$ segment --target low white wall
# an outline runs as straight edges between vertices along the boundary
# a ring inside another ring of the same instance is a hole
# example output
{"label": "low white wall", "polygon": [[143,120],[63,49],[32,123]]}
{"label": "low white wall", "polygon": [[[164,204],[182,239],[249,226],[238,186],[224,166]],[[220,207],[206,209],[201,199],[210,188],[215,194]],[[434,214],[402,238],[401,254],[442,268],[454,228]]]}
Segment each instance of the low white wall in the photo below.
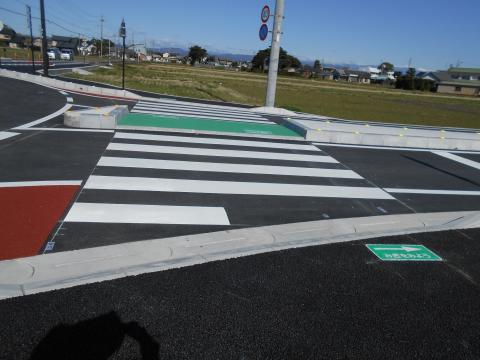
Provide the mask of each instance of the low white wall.
{"label": "low white wall", "polygon": [[18,72],[4,69],[0,69],[0,76],[26,81],[46,86],[68,91],[85,93],[94,95],[138,100],[142,97],[131,92],[124,90],[111,89],[94,86],[84,85],[45,77],[41,76]]}

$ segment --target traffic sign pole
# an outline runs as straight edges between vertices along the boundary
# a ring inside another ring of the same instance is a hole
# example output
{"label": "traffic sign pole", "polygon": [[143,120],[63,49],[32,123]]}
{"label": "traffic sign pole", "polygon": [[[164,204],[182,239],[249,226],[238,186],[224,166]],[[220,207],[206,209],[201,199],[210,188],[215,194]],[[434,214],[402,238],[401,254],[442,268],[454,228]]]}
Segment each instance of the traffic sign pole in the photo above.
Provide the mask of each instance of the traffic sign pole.
{"label": "traffic sign pole", "polygon": [[276,88],[277,83],[279,62],[280,46],[280,38],[282,33],[282,29],[284,14],[284,0],[276,0],[276,3],[274,19],[274,24],[272,36],[272,40],[270,58],[268,78],[266,100],[265,106],[274,108],[275,104]]}

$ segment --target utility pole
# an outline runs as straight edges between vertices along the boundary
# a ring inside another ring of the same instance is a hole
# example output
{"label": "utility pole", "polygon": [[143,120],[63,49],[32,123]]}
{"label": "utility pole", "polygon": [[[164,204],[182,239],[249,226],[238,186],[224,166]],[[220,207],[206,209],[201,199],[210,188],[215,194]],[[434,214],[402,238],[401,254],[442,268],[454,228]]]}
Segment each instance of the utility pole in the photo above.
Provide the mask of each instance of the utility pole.
{"label": "utility pole", "polygon": [[121,28],[120,26],[119,35],[123,40],[123,47],[122,66],[122,90],[125,90],[125,56],[126,46],[125,42],[126,34],[126,27],[124,19],[122,19]]}
{"label": "utility pole", "polygon": [[270,57],[268,78],[266,100],[265,106],[274,108],[275,104],[276,88],[277,83],[279,62],[280,46],[280,39],[282,32],[282,28],[284,16],[284,0],[276,0],[275,12],[274,19],[274,24],[272,36],[271,50]]}
{"label": "utility pole", "polygon": [[45,13],[44,0],[40,0],[41,23],[42,41],[43,64],[43,75],[48,77],[49,60],[47,52],[48,43],[47,41],[46,28]]}
{"label": "utility pole", "polygon": [[34,46],[33,41],[34,43],[33,36],[32,22],[31,15],[31,7],[28,5],[26,5],[27,15],[28,26],[30,33],[31,46],[32,66],[32,74],[35,74],[35,65],[34,50]]}
{"label": "utility pole", "polygon": [[101,43],[100,58],[104,57],[103,56],[103,27],[104,19],[102,14],[101,19]]}

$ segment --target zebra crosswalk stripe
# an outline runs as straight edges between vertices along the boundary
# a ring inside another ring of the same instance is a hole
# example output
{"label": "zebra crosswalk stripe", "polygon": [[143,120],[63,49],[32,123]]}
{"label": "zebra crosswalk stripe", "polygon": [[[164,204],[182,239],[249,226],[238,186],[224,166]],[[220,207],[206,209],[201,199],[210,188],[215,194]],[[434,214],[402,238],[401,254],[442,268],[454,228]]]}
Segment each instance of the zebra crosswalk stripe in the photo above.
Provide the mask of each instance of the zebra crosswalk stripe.
{"label": "zebra crosswalk stripe", "polygon": [[331,163],[337,163],[339,162],[330,156],[318,155],[282,153],[233,150],[183,147],[138,144],[120,143],[110,143],[107,148],[107,150],[153,153],[174,154],[221,157],[244,158],[265,159],[280,160],[310,162]]}
{"label": "zebra crosswalk stripe", "polygon": [[255,147],[278,149],[301,150],[321,152],[318,148],[312,145],[300,142],[296,143],[272,142],[252,140],[243,140],[227,139],[213,138],[193,137],[183,136],[163,135],[136,133],[117,132],[114,136],[115,139],[121,139],[166,142],[174,142],[196,144],[225,145],[232,146]]}
{"label": "zebra crosswalk stripe", "polygon": [[214,107],[216,108],[208,107],[203,107],[196,105],[195,106],[189,105],[167,104],[156,104],[141,102],[139,102],[135,105],[138,107],[143,107],[151,109],[157,109],[162,110],[164,109],[179,110],[197,112],[204,112],[229,115],[244,116],[255,118],[262,119],[262,116],[256,113],[250,111],[240,110],[228,107]]}
{"label": "zebra crosswalk stripe", "polygon": [[278,183],[267,183],[224,181],[196,180],[131,177],[103,176],[93,175],[88,179],[84,189],[140,191],[192,193],[219,194],[255,195],[276,196],[306,197],[344,198],[359,199],[381,199],[385,200],[394,198],[380,188],[368,187],[327,186],[321,185],[305,185]]}
{"label": "zebra crosswalk stripe", "polygon": [[283,166],[251,165],[227,163],[196,162],[188,161],[159,160],[118,157],[102,157],[97,165],[101,167],[138,168],[153,169],[191,171],[254,174],[293,176],[354,179],[363,179],[360,175],[350,170],[314,168],[291,167]]}
{"label": "zebra crosswalk stripe", "polygon": [[120,204],[92,203],[75,203],[72,207],[65,219],[65,222],[106,223],[154,224],[202,225],[231,225],[224,208],[218,207],[178,206],[144,205]]}
{"label": "zebra crosswalk stripe", "polygon": [[228,117],[211,114],[188,113],[184,112],[161,111],[153,110],[146,110],[135,108],[131,110],[131,113],[146,114],[158,115],[171,116],[177,116],[197,118],[206,118],[215,120],[219,120],[241,122],[259,123],[263,124],[268,123],[272,123],[265,120],[255,120],[245,119],[238,117]]}

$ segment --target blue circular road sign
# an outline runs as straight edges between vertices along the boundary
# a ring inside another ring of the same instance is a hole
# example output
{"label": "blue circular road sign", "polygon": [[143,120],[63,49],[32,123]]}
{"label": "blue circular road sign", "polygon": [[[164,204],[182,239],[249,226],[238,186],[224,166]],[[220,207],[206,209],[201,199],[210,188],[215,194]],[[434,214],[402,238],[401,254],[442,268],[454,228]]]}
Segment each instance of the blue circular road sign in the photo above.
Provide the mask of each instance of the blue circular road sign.
{"label": "blue circular road sign", "polygon": [[259,36],[261,41],[264,41],[267,37],[269,32],[268,27],[266,24],[262,24],[259,31]]}

